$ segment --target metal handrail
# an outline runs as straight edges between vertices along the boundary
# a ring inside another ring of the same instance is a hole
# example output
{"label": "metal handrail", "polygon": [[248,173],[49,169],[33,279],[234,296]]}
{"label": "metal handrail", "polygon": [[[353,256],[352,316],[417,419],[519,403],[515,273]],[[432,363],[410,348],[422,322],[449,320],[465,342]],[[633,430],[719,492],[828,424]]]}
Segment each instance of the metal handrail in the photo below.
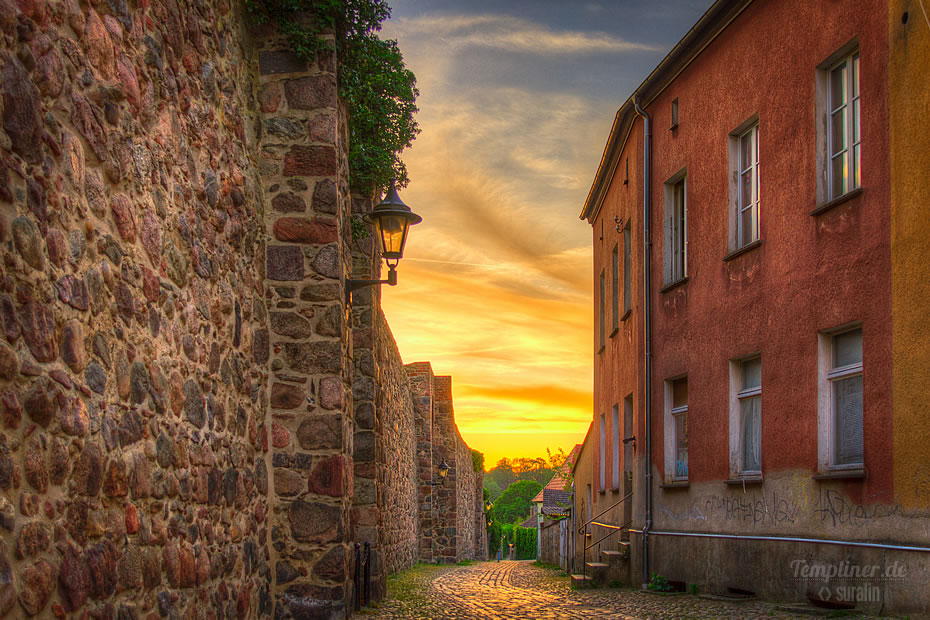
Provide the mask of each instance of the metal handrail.
{"label": "metal handrail", "polygon": [[590,543],[586,541],[583,556],[582,576],[586,582],[587,577],[587,550],[599,544],[607,538],[614,534],[615,531],[620,530],[631,525],[631,521],[621,526],[617,526],[612,524],[607,524],[596,521],[597,518],[615,508],[628,499],[632,497],[633,492],[631,491],[615,503],[588,520],[579,528],[578,533],[586,536],[588,535],[587,528],[591,525],[597,525],[611,530],[608,534],[602,537],[593,543]]}
{"label": "metal handrail", "polygon": [[590,524],[596,519],[607,512],[611,510],[632,496],[633,492],[631,491],[617,502],[604,510],[597,514],[592,517],[581,526],[578,530],[578,534],[584,534],[587,527]]}

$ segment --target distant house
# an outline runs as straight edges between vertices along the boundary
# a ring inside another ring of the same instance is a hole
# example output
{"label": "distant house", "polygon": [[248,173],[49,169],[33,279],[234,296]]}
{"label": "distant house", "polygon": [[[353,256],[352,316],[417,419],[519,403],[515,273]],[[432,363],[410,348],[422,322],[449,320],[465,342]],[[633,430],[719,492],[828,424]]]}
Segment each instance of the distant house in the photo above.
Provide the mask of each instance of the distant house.
{"label": "distant house", "polygon": [[533,500],[535,508],[536,522],[528,527],[537,527],[537,557],[542,561],[553,564],[561,564],[560,557],[560,539],[557,528],[550,531],[551,526],[563,517],[567,517],[570,513],[571,501],[571,473],[573,465],[581,449],[581,444],[576,444],[558,470],[546,485]]}

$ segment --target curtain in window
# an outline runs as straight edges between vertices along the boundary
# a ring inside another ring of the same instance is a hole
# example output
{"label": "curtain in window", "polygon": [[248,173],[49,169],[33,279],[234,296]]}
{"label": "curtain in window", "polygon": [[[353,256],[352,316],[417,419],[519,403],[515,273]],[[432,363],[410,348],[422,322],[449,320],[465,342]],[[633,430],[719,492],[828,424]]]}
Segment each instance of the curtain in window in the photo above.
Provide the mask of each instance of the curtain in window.
{"label": "curtain in window", "polygon": [[742,443],[742,471],[761,471],[761,396],[749,398],[745,398],[740,401],[741,413]]}
{"label": "curtain in window", "polygon": [[862,395],[862,374],[851,377],[833,381],[836,422],[836,465],[863,463]]}

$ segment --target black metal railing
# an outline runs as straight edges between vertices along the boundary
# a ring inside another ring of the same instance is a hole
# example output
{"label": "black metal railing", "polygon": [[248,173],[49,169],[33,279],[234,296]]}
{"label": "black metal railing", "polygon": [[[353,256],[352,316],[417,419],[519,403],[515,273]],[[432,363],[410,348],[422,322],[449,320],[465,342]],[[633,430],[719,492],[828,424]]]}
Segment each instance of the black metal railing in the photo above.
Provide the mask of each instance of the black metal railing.
{"label": "black metal railing", "polygon": [[[587,579],[587,554],[589,549],[599,545],[607,539],[619,532],[621,536],[624,529],[628,530],[631,522],[620,525],[606,523],[596,520],[632,497],[633,493],[630,492],[613,504],[588,520],[579,528],[578,533],[584,536],[585,544],[583,555],[582,575],[585,580]],[[592,525],[601,527],[609,530],[607,534],[595,541],[591,543],[592,533],[588,530]]]}
{"label": "black metal railing", "polygon": [[364,542],[364,554],[362,551],[362,545],[356,542],[354,546],[355,552],[355,573],[354,577],[355,595],[355,600],[354,607],[356,611],[360,610],[362,604],[367,606],[370,602],[371,594],[371,547],[369,542]]}

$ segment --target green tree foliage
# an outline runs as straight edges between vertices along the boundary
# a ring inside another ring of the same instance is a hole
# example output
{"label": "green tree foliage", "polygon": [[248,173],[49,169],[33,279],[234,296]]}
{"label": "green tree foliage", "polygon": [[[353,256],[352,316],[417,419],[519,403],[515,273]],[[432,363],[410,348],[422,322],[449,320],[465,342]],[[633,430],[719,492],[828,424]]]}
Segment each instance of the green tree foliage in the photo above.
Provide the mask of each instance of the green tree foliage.
{"label": "green tree foliage", "polygon": [[533,498],[538,494],[542,487],[538,482],[530,480],[521,480],[510,485],[497,499],[494,503],[489,514],[490,518],[496,522],[507,524],[524,520],[529,516]]}
{"label": "green tree foliage", "polygon": [[506,489],[509,485],[517,480],[516,476],[513,471],[510,460],[506,458],[502,458],[497,463],[485,476],[486,481],[490,480],[497,484],[501,490]]}
{"label": "green tree foliage", "polygon": [[[413,116],[417,111],[415,101],[419,94],[414,74],[406,68],[396,41],[380,39],[376,33],[391,13],[386,0],[247,0],[248,10],[259,23],[274,22],[297,54],[311,62],[318,54],[335,49],[339,62],[340,94],[349,109],[349,163],[352,187],[366,192],[386,187],[394,177],[403,188],[409,181],[406,167],[399,157],[402,150],[410,145],[420,130]],[[325,36],[329,32],[335,34],[335,45]]]}
{"label": "green tree foliage", "polygon": [[514,529],[515,551],[515,559],[519,560],[536,559],[537,535],[537,528],[528,528],[517,526]]}
{"label": "green tree foliage", "polygon": [[489,557],[496,560],[496,554],[500,549],[503,536],[503,524],[497,521],[493,521],[489,527],[488,525],[488,535]]}
{"label": "green tree foliage", "polygon": [[483,472],[484,468],[484,462],[485,458],[483,453],[477,450],[473,449],[471,450],[474,470],[476,472]]}
{"label": "green tree foliage", "polygon": [[487,494],[488,498],[493,502],[501,495],[502,491],[499,485],[494,480],[487,477],[484,478],[483,484],[484,490]]}

